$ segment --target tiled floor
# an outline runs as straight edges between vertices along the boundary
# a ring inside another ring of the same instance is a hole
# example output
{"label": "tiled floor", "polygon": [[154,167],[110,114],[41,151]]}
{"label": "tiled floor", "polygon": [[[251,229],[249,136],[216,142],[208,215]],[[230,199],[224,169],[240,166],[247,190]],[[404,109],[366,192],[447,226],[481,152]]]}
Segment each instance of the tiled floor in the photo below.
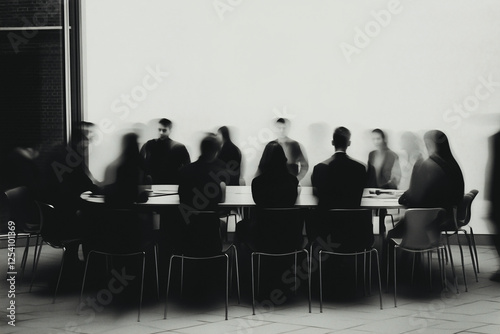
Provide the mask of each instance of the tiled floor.
{"label": "tiled floor", "polygon": [[[469,257],[466,250],[467,277],[469,282],[469,292],[465,292],[459,262],[458,246],[452,246],[460,287],[460,294],[440,290],[440,286],[435,286],[431,294],[424,283],[413,287],[401,277],[401,291],[398,295],[398,307],[394,308],[392,288],[389,293],[383,292],[384,310],[378,308],[378,294],[375,288],[370,297],[359,296],[348,298],[325,297],[324,310],[320,313],[317,285],[313,284],[313,303],[312,313],[308,313],[306,296],[302,295],[279,306],[264,303],[257,309],[256,316],[252,315],[251,300],[248,292],[244,293],[240,306],[234,296],[230,298],[229,320],[225,321],[223,300],[196,306],[196,297],[192,308],[174,297],[169,304],[167,321],[163,319],[164,296],[159,303],[154,297],[153,280],[146,280],[146,292],[141,322],[137,322],[137,312],[135,300],[124,306],[117,305],[121,300],[96,310],[86,307],[78,316],[79,287],[81,280],[81,270],[70,268],[65,280],[73,280],[72,284],[66,284],[54,304],[51,297],[62,251],[52,249],[48,246],[43,248],[40,265],[40,275],[32,292],[27,292],[32,269],[28,269],[22,285],[17,284],[16,299],[16,327],[7,326],[7,280],[2,280],[0,333],[146,333],[247,333],[252,334],[293,333],[297,334],[306,333],[318,334],[331,333],[500,333],[500,284],[492,282],[487,278],[498,268],[498,259],[493,247],[479,246],[480,266],[479,283],[475,281]],[[1,269],[4,273],[7,265],[2,261]],[[449,264],[446,271],[452,276]],[[19,256],[23,248],[18,248]],[[7,249],[1,249],[4,255]],[[130,300],[136,295],[131,294]],[[101,298],[107,297],[101,293]]]}

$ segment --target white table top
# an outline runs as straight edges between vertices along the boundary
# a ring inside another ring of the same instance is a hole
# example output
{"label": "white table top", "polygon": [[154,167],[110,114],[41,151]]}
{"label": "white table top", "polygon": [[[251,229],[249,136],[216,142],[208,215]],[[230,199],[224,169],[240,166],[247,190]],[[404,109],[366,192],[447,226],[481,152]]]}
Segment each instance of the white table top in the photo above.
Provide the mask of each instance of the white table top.
{"label": "white table top", "polygon": [[[380,190],[382,193],[378,195],[369,193],[377,189],[365,189],[361,203],[361,207],[377,209],[384,208],[388,209],[395,208],[404,208],[398,202],[401,191],[394,191]],[[177,193],[178,185],[152,185],[153,192],[146,203],[141,203],[138,205],[151,206],[174,206],[179,204],[179,197]],[[255,206],[252,195],[250,186],[226,186],[226,197],[224,202],[219,204],[222,207],[244,207]],[[313,194],[313,188],[309,186],[300,187],[300,193],[297,199],[296,206],[307,207],[313,207],[317,205],[317,199]],[[92,195],[91,192],[83,192],[80,197],[85,201],[95,203],[104,203],[104,197],[101,195]]]}

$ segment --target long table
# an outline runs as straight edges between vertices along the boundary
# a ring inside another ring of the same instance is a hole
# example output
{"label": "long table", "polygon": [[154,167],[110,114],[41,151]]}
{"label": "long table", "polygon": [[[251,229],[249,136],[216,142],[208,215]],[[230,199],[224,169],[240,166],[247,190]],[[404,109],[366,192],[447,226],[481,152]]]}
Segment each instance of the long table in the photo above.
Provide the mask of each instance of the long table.
{"label": "long table", "polygon": [[[379,233],[385,233],[385,209],[399,209],[404,207],[398,203],[400,192],[396,191],[392,192],[385,192],[378,194],[374,194],[378,189],[366,188],[360,205],[362,208],[375,209],[380,209],[379,220]],[[153,185],[147,202],[136,204],[141,206],[150,207],[174,206],[179,205],[178,185]],[[253,200],[250,186],[226,186],[225,202],[219,204],[220,207],[235,208],[254,207],[255,203]],[[317,199],[313,194],[313,187],[307,186],[299,187],[299,195],[297,199],[296,206],[303,207],[313,207],[317,206]],[[104,203],[104,197],[101,195],[94,195],[90,192],[85,192],[80,195],[84,201],[94,203]]]}

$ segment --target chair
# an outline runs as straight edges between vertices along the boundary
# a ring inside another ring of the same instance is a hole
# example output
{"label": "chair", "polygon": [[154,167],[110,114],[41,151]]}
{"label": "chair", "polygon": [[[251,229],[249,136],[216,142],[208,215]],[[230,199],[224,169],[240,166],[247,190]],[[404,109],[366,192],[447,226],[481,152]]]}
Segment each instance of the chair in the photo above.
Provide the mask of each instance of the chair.
{"label": "chair", "polygon": [[[404,218],[406,227],[406,232],[402,239],[393,238],[394,248],[394,304],[397,308],[397,249],[415,254],[422,254],[426,253],[428,256],[429,278],[430,288],[432,288],[432,252],[436,251],[438,256],[439,266],[442,283],[446,288],[446,278],[444,258],[445,247],[441,244],[440,239],[441,233],[440,226],[446,215],[446,211],[441,208],[420,208],[416,209],[408,209],[405,214]],[[455,272],[452,264],[452,270],[455,281],[455,285],[458,290]],[[389,274],[389,248],[387,254],[388,259],[387,274]],[[412,274],[413,279],[414,266],[415,261],[413,261]]]}
{"label": "chair", "polygon": [[141,233],[138,214],[134,210],[126,209],[109,209],[102,212],[105,217],[104,225],[105,231],[103,231],[104,238],[90,241],[90,246],[92,247],[87,256],[82,284],[80,299],[80,303],[82,302],[84,289],[86,281],[88,268],[92,254],[98,254],[106,256],[106,265],[108,268],[108,259],[116,257],[125,257],[140,256],[142,260],[142,265],[139,300],[138,315],[137,321],[140,322],[143,294],[146,257],[146,251],[152,247],[154,252],[157,297],[159,298],[158,259],[158,248],[156,240],[142,240],[140,233]]}
{"label": "chair", "polygon": [[40,202],[37,202],[38,207],[40,208],[41,216],[41,241],[37,255],[34,262],[33,274],[30,286],[29,292],[31,292],[35,279],[37,271],[43,244],[43,242],[54,248],[63,250],[63,254],[61,261],[58,277],[55,289],[52,303],[55,303],[56,298],[62,275],[63,271],[66,254],[66,250],[69,245],[74,244],[80,244],[82,240],[78,239],[70,239],[62,240],[56,237],[50,233],[47,229],[47,222],[55,219],[55,209],[53,205],[48,204]]}
{"label": "chair", "polygon": [[173,260],[177,258],[181,260],[181,295],[183,290],[184,268],[184,260],[197,261],[207,261],[221,258],[226,260],[225,292],[225,320],[228,320],[228,309],[230,272],[232,277],[232,270],[230,271],[230,264],[228,252],[232,248],[236,271],[236,278],[238,298],[238,305],[240,302],[240,291],[238,261],[238,256],[236,247],[232,244],[223,251],[222,247],[220,225],[219,213],[215,211],[191,211],[183,213],[188,220],[188,227],[179,250],[175,250],[169,261],[169,269],[167,281],[166,296],[164,314],[164,319],[167,319],[168,296],[169,294]]}
{"label": "chair", "polygon": [[[33,271],[35,266],[35,262],[38,252],[38,248],[40,239],[41,219],[41,215],[40,210],[35,201],[30,194],[28,188],[24,186],[8,190],[4,194],[3,200],[8,211],[8,221],[11,221],[15,223],[15,240],[17,245],[17,239],[22,238],[26,238],[26,243],[21,262],[21,281],[24,274],[25,268],[29,252],[31,237],[36,236],[33,265]],[[9,239],[8,234],[0,234],[0,239],[5,240]]]}
{"label": "chair", "polygon": [[[474,189],[464,195],[463,199],[456,211],[456,225],[454,229],[450,229],[442,230],[444,231],[448,241],[450,236],[456,235],[461,255],[462,267],[466,292],[468,291],[466,278],[465,275],[465,270],[463,252],[459,236],[459,232],[463,232],[467,240],[471,257],[472,264],[475,276],[476,282],[478,281],[477,273],[479,273],[479,269],[477,251],[472,227],[469,224],[471,216],[471,209],[472,203],[478,193],[478,191]],[[464,227],[468,226],[470,230],[470,238]],[[451,235],[447,233],[451,231]],[[449,240],[448,243],[448,248],[449,247]]]}
{"label": "chair", "polygon": [[[320,298],[320,312],[323,312],[323,275],[322,270],[323,254],[338,256],[355,256],[355,278],[357,286],[357,255],[363,255],[364,261],[364,270],[363,275],[365,291],[366,293],[366,255],[369,255],[369,290],[371,294],[371,271],[372,253],[375,253],[377,265],[380,305],[383,310],[380,271],[380,265],[378,252],[373,246],[374,238],[373,234],[372,211],[368,209],[331,209],[320,216],[321,220],[318,237],[310,244],[311,257],[313,253],[313,247],[315,244],[319,245],[319,276]],[[320,240],[329,241],[329,244],[337,244],[336,248],[329,247],[325,249],[326,242],[317,242]]]}
{"label": "chair", "polygon": [[258,227],[257,235],[260,237],[256,240],[245,242],[252,252],[251,257],[252,301],[252,307],[253,315],[255,315],[255,270],[254,259],[257,255],[257,284],[258,292],[260,289],[260,272],[261,256],[273,257],[294,256],[294,264],[295,292],[297,288],[297,255],[302,252],[306,254],[308,285],[308,297],[309,313],[311,313],[311,288],[309,252],[305,247],[302,233],[304,225],[304,220],[303,209],[299,208],[257,208],[255,211],[255,217]]}

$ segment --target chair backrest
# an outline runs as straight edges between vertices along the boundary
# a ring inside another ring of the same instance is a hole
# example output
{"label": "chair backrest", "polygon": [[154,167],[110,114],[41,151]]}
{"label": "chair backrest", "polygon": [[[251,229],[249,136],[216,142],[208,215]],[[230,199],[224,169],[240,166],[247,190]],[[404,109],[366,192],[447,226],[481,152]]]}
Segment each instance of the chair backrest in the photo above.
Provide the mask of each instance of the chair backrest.
{"label": "chair backrest", "polygon": [[221,254],[222,249],[222,243],[220,229],[220,220],[218,212],[214,211],[185,211],[182,214],[186,227],[184,231],[184,235],[179,237],[182,241],[181,247],[182,251],[185,255],[198,256],[209,256]]}
{"label": "chair backrest", "polygon": [[413,209],[409,209],[405,212],[404,221],[406,230],[400,246],[408,249],[419,250],[434,248],[440,244],[441,230],[441,224],[446,220],[446,211],[442,208],[415,208]]}
{"label": "chair backrest", "polygon": [[41,214],[38,206],[26,187],[22,186],[8,190],[4,193],[4,198],[8,212],[9,221],[10,220],[16,223],[16,232],[29,232],[36,233],[40,231],[41,221]]}
{"label": "chair backrest", "polygon": [[473,200],[474,200],[478,193],[478,190],[473,189],[464,195],[463,199],[460,205],[458,206],[457,211],[457,223],[458,227],[461,227],[466,225],[470,222],[471,216],[471,208]]}
{"label": "chair backrest", "polygon": [[303,236],[304,222],[304,209],[295,207],[289,208],[265,208],[257,207],[255,211],[255,220],[257,225],[256,232],[258,239],[254,243],[258,251],[273,253],[283,253],[290,252],[302,249],[304,240]]}
{"label": "chair backrest", "polygon": [[332,209],[324,212],[320,215],[321,219],[318,240],[325,244],[321,247],[324,248],[327,244],[328,250],[340,252],[356,252],[372,248],[374,240],[372,217],[372,211],[368,209]]}

